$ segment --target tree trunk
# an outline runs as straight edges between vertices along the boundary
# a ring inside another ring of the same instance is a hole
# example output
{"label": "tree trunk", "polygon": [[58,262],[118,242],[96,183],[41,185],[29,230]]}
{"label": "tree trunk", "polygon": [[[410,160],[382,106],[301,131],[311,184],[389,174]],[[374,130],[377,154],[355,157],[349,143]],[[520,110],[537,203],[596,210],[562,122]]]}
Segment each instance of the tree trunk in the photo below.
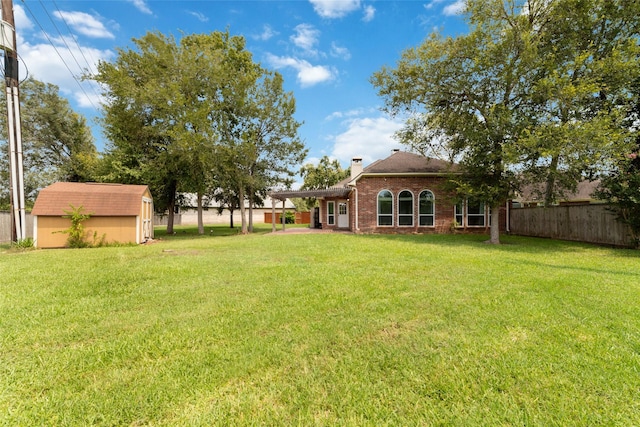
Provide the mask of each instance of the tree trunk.
{"label": "tree trunk", "polygon": [[494,244],[500,244],[500,205],[491,208],[491,215],[490,238],[489,243]]}
{"label": "tree trunk", "polygon": [[244,202],[244,190],[240,187],[239,194],[239,201],[241,217],[241,233],[244,234],[248,234],[247,224],[245,212],[246,210]]}
{"label": "tree trunk", "polygon": [[174,234],[174,227],[175,199],[176,201],[175,194],[175,184],[172,185],[172,190],[170,194],[170,199],[168,205],[167,234]]}
{"label": "tree trunk", "polygon": [[203,215],[203,210],[202,199],[203,197],[201,192],[197,192],[197,212],[198,230],[198,234],[203,236],[204,232]]}
{"label": "tree trunk", "polygon": [[250,197],[249,209],[248,228],[249,232],[252,233],[253,231],[253,197]]}
{"label": "tree trunk", "polygon": [[234,209],[231,208],[229,209],[230,213],[230,228],[233,229],[234,227],[234,216],[233,218],[234,213]]}
{"label": "tree trunk", "polygon": [[552,206],[554,199],[554,190],[559,159],[557,154],[553,156],[549,168],[546,183],[544,199],[545,207]]}

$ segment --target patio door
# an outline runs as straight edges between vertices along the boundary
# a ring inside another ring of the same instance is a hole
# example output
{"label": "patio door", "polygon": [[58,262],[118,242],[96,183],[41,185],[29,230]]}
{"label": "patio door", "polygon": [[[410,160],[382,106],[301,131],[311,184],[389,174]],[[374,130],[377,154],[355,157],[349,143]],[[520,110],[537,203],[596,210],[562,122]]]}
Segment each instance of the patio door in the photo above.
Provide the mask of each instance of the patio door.
{"label": "patio door", "polygon": [[349,228],[349,222],[348,205],[346,201],[339,201],[338,204],[338,219],[337,224],[338,228]]}

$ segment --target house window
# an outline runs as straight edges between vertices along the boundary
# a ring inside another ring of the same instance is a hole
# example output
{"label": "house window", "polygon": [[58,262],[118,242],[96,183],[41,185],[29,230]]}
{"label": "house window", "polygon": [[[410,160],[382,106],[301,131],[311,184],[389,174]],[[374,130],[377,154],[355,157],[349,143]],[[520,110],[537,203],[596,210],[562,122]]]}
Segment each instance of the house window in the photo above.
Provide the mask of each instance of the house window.
{"label": "house window", "polygon": [[467,225],[470,227],[485,227],[485,203],[468,200],[467,203]]}
{"label": "house window", "polygon": [[413,195],[410,191],[404,190],[399,193],[398,200],[398,226],[413,226]]}
{"label": "house window", "polygon": [[419,199],[419,226],[434,226],[435,222],[435,215],[434,196],[432,192],[428,190],[420,192]]}
{"label": "house window", "polygon": [[377,201],[377,218],[378,226],[393,226],[393,197],[392,193],[388,190],[383,190],[378,194]]}
{"label": "house window", "polygon": [[455,220],[458,227],[484,227],[486,222],[486,207],[484,202],[479,202],[472,200],[459,201],[455,206]]}
{"label": "house window", "polygon": [[327,224],[330,225],[335,225],[335,202],[333,201],[328,201],[327,204]]}

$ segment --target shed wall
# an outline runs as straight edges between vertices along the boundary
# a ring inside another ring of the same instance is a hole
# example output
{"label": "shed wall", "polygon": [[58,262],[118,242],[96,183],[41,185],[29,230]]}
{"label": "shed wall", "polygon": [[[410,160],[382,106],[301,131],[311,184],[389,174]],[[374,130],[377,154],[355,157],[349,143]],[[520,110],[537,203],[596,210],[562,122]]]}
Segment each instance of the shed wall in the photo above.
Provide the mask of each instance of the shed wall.
{"label": "shed wall", "polygon": [[[93,241],[94,231],[99,240],[105,234],[105,242],[110,243],[136,243],[136,217],[92,217],[83,223],[88,241]],[[42,248],[61,248],[66,246],[67,234],[60,232],[67,229],[71,226],[71,221],[67,218],[57,217],[37,216],[37,225],[36,246]]]}

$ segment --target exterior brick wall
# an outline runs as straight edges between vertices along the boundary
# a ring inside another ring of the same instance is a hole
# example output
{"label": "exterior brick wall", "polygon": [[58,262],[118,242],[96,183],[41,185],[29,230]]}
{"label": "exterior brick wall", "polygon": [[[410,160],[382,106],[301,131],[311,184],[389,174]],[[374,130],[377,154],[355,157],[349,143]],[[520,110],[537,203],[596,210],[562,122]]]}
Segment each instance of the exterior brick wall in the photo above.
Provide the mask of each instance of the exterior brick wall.
{"label": "exterior brick wall", "polygon": [[[352,231],[366,233],[388,233],[392,234],[407,233],[452,233],[455,216],[455,195],[443,188],[447,178],[440,176],[388,176],[386,177],[363,177],[357,181],[357,190],[352,191],[348,200],[349,210],[349,227]],[[389,190],[393,195],[393,226],[377,226],[377,197],[381,190]],[[419,194],[425,190],[429,190],[434,194],[435,212],[435,226],[419,226]],[[398,196],[400,191],[409,190],[413,195],[413,226],[398,226]],[[321,208],[321,221],[323,229],[337,229],[337,216],[338,202],[344,199],[332,199],[320,200]],[[327,220],[327,201],[335,201],[336,219],[334,225],[328,225]],[[476,227],[456,228],[456,232],[470,232],[487,233],[489,221],[487,216],[485,223],[487,227]],[[500,231],[506,231],[506,209],[501,207],[500,216]],[[359,217],[356,220],[356,211]]]}
{"label": "exterior brick wall", "polygon": [[[358,227],[361,232],[396,233],[442,233],[449,232],[454,219],[454,204],[453,195],[442,188],[447,178],[439,177],[408,177],[365,177],[358,181],[358,200],[359,220]],[[423,227],[418,226],[418,201],[420,193],[425,190],[429,190],[434,194],[435,210],[435,226]],[[393,198],[394,225],[381,227],[377,226],[377,199],[379,192],[386,189],[392,192]],[[413,226],[397,226],[398,196],[402,190],[409,190],[413,195],[414,201],[413,205],[414,217]]]}

